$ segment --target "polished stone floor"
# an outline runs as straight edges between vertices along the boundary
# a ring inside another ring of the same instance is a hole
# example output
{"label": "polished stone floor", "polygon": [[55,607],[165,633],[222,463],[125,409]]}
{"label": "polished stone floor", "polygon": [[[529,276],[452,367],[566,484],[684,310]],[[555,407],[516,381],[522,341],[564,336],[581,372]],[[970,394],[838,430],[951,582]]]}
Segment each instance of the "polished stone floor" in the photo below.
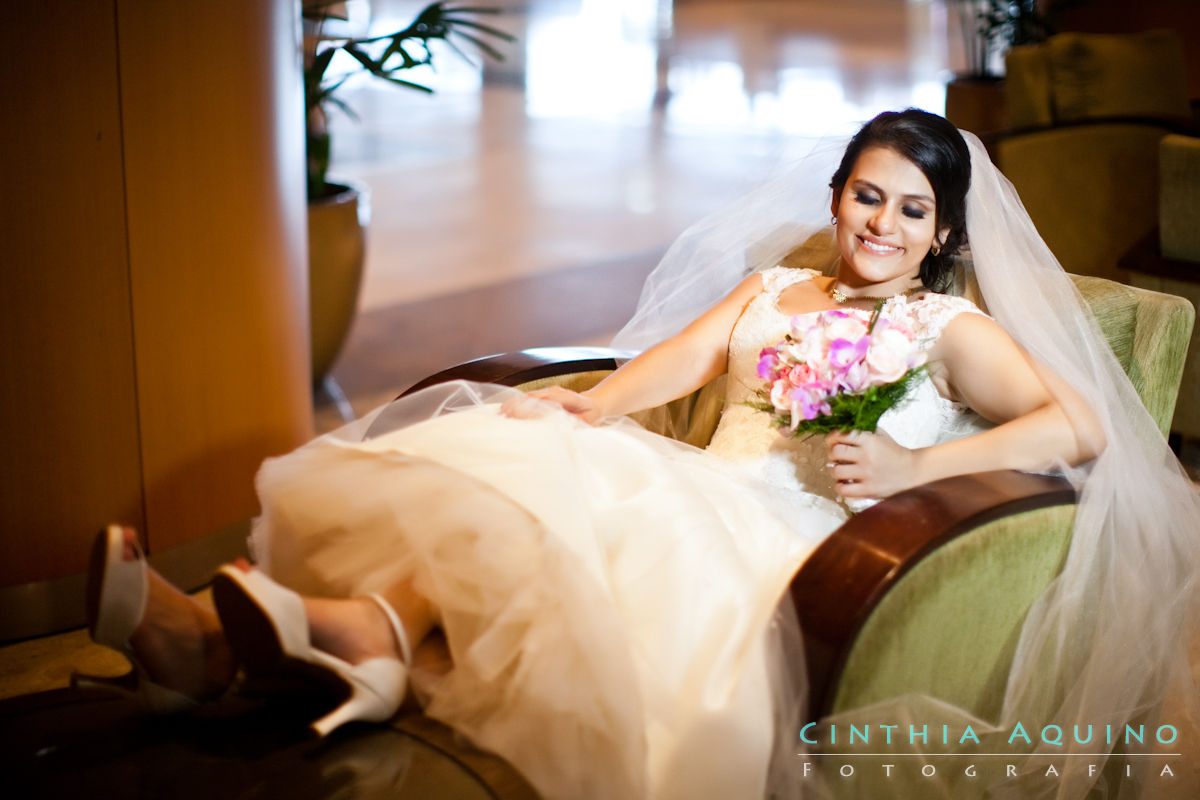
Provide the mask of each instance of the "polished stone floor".
{"label": "polished stone floor", "polygon": [[[825,136],[844,133],[881,110],[915,105],[939,112],[944,108],[944,83],[961,62],[955,3],[940,0],[506,0],[496,24],[518,37],[502,63],[487,63],[483,73],[454,57],[439,59],[431,97],[366,80],[347,85],[346,99],[360,120],[334,115],[334,171],[370,187],[372,216],[360,316],[334,372],[358,415],[447,363],[523,347],[606,341],[632,311],[642,279],[668,245],[687,225],[753,187]],[[377,15],[400,21],[422,5],[420,0],[375,0]]]}

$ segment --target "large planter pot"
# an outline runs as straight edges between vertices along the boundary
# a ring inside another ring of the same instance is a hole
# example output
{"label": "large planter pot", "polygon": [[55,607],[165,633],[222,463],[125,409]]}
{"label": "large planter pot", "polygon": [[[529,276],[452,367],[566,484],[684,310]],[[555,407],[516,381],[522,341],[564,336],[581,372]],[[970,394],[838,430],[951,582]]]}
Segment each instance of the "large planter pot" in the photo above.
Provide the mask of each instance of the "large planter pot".
{"label": "large planter pot", "polygon": [[959,76],[947,84],[946,95],[946,118],[960,128],[980,135],[1003,130],[1008,127],[1007,103],[1004,78],[995,77]]}
{"label": "large planter pot", "polygon": [[345,342],[357,308],[365,254],[366,229],[369,223],[369,195],[365,186],[348,182],[340,184],[327,184],[330,194],[308,202],[309,269],[312,359],[313,385],[322,385]]}

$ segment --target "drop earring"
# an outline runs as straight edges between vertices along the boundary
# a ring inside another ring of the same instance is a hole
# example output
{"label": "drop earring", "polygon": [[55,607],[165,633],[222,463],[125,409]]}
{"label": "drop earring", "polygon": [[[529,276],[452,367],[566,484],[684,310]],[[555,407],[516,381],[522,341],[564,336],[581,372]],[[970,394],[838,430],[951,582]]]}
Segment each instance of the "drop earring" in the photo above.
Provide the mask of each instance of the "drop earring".
{"label": "drop earring", "polygon": [[836,216],[832,216],[831,219],[831,225],[836,226],[838,222],[838,220]]}

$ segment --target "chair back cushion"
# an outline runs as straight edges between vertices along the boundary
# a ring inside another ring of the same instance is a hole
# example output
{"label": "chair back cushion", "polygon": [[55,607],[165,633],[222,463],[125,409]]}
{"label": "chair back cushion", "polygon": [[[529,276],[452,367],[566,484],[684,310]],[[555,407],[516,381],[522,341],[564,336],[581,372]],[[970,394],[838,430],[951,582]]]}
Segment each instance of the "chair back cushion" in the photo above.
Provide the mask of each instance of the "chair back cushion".
{"label": "chair back cushion", "polygon": [[1169,432],[1195,318],[1195,310],[1190,302],[1180,297],[1087,276],[1072,276],[1083,297],[1088,303],[1114,353],[1164,436]]}
{"label": "chair back cushion", "polygon": [[1044,44],[1013,47],[1006,57],[1006,93],[1010,125],[1017,128],[1109,116],[1187,117],[1191,115],[1186,63],[1181,39],[1175,31],[1164,29],[1132,34],[1063,33],[1050,37]]}
{"label": "chair back cushion", "polygon": [[[1159,147],[1159,191],[1158,214],[1161,253],[1165,258],[1195,262],[1200,262],[1200,225],[1196,224],[1200,216],[1200,137],[1170,134],[1162,138]],[[1200,264],[1196,263],[1196,274],[1200,277]]]}

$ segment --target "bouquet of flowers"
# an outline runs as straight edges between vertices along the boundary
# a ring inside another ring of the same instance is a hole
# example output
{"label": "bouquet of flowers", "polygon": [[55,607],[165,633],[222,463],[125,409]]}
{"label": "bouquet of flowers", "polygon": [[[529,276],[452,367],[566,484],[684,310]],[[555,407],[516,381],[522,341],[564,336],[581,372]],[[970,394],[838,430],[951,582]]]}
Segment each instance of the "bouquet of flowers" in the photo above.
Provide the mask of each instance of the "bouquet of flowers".
{"label": "bouquet of flowers", "polygon": [[790,333],[779,344],[761,350],[758,373],[769,385],[758,392],[759,402],[749,401],[754,408],[771,413],[774,422],[786,436],[856,430],[874,432],[881,414],[901,401],[914,381],[925,371],[925,353],[920,350],[911,329],[882,315],[882,301],[866,319],[864,311],[838,309],[792,317]]}

